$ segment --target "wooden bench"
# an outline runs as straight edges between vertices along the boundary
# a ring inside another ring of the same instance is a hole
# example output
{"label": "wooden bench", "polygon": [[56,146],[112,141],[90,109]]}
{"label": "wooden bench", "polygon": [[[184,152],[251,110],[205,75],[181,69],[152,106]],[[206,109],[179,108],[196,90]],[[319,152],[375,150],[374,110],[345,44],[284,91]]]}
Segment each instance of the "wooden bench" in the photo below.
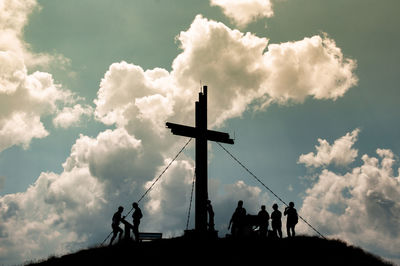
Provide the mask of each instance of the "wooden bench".
{"label": "wooden bench", "polygon": [[140,241],[150,241],[160,239],[162,238],[162,233],[146,232],[139,232],[139,237]]}

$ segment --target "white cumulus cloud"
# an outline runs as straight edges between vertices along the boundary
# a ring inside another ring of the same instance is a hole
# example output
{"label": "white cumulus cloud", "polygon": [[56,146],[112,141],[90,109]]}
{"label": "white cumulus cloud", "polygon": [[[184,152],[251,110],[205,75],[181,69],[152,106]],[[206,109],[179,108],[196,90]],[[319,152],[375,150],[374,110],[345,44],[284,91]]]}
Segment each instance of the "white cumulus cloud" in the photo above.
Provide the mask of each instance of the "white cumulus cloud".
{"label": "white cumulus cloud", "polygon": [[340,138],[334,141],[334,143],[330,146],[329,142],[323,139],[318,139],[319,145],[315,146],[316,150],[316,154],[312,152],[305,154],[300,155],[298,163],[302,163],[309,167],[325,167],[331,164],[338,166],[346,166],[353,162],[357,156],[358,152],[353,146],[357,140],[360,129],[356,129],[351,132]]}
{"label": "white cumulus cloud", "polygon": [[193,102],[196,97],[199,79],[209,86],[209,126],[221,125],[226,119],[240,116],[250,104],[256,103],[256,109],[261,109],[274,102],[284,104],[290,101],[301,102],[307,97],[318,99],[336,99],[343,96],[347,90],[357,83],[357,78],[353,72],[356,66],[355,60],[345,58],[333,40],[325,36],[315,36],[295,42],[268,45],[268,40],[249,33],[245,34],[237,30],[232,30],[223,24],[197,16],[188,30],[180,33],[178,37],[182,51],[173,61],[171,73],[164,69],[143,70],[140,66],[123,62],[112,64],[102,80],[98,96],[95,101],[96,107],[95,114],[98,119],[107,124],[128,125],[134,128],[136,120],[147,121],[159,132],[166,118],[184,122],[190,121],[185,114],[193,111]]}
{"label": "white cumulus cloud", "polygon": [[20,262],[26,259],[45,257],[52,253],[63,253],[70,249],[70,244],[79,247],[79,243],[86,243],[88,237],[85,231],[91,226],[96,227],[97,220],[92,220],[102,207],[103,190],[102,186],[95,178],[91,177],[87,169],[77,168],[59,175],[52,173],[42,173],[35,183],[31,186],[25,192],[7,195],[0,198],[0,255],[2,263],[8,264]]}
{"label": "white cumulus cloud", "polygon": [[28,147],[32,138],[41,138],[45,137],[49,134],[40,121],[39,116],[30,115],[25,113],[18,113],[13,115],[6,120],[4,120],[1,126],[0,133],[0,151],[5,149],[14,145],[21,145],[25,148]]}
{"label": "white cumulus cloud", "polygon": [[26,149],[33,138],[43,138],[49,134],[41,121],[42,116],[56,113],[59,105],[73,101],[73,96],[71,92],[67,90],[63,90],[60,85],[55,83],[51,74],[44,72],[30,70],[36,66],[46,64],[52,60],[52,56],[45,54],[38,54],[34,53],[29,50],[29,45],[25,43],[22,37],[23,29],[27,23],[29,14],[37,7],[36,1],[30,0],[5,0],[0,2],[0,117],[0,152],[14,145],[21,145]]}
{"label": "white cumulus cloud", "polygon": [[266,66],[271,72],[264,86],[265,92],[274,100],[283,103],[291,100],[297,102],[302,102],[306,97],[310,96],[316,99],[330,99],[335,100],[345,94],[349,89],[357,84],[358,80],[354,73],[357,64],[354,60],[344,57],[340,48],[336,46],[336,42],[325,35],[323,36],[315,36],[298,41],[279,44],[272,44],[268,46],[268,50],[264,57],[264,62]]}
{"label": "white cumulus cloud", "polygon": [[154,167],[149,166],[145,155],[140,141],[131,136],[123,129],[102,131],[96,138],[81,136],[72,147],[71,154],[63,165],[63,171],[59,174],[48,172],[42,173],[34,184],[24,192],[6,195],[0,198],[0,252],[1,262],[7,264],[19,262],[29,259],[44,257],[54,253],[59,254],[81,247],[100,242],[109,229],[109,217],[117,206],[124,203],[133,201],[143,190],[143,184],[152,178]]}
{"label": "white cumulus cloud", "polygon": [[64,109],[58,112],[56,116],[53,120],[53,124],[57,127],[67,128],[76,125],[78,125],[82,118],[83,117],[92,115],[94,109],[90,106],[83,106],[79,104],[77,104],[72,107],[64,107]]}
{"label": "white cumulus cloud", "polygon": [[260,18],[268,18],[274,15],[273,9],[273,5],[271,0],[210,0],[210,4],[213,6],[218,6],[222,9],[224,14],[231,19],[234,23],[240,27],[244,27],[250,23]]}
{"label": "white cumulus cloud", "polygon": [[[23,67],[19,70],[18,78],[13,81],[16,87],[3,87],[4,89],[0,91],[0,151],[8,148],[14,145],[21,145],[25,148],[29,147],[30,141],[34,138],[43,138],[49,134],[41,121],[41,117],[55,113],[58,109],[58,105],[72,100],[72,94],[68,91],[62,90],[59,85],[55,84],[51,75],[43,72],[36,72],[32,74],[27,74],[27,68]],[[8,73],[4,72],[0,75]]]}
{"label": "white cumulus cloud", "polygon": [[[400,261],[398,253],[400,246],[400,228],[398,222],[400,218],[400,177],[395,172],[394,165],[398,164],[392,151],[385,149],[376,149],[378,157],[362,156],[362,165],[354,168],[344,174],[340,174],[324,169],[317,178],[315,183],[307,190],[300,213],[309,222],[326,236],[335,238],[339,238],[366,249],[372,252],[381,254],[391,260]],[[299,223],[299,230],[311,233],[305,224]]]}

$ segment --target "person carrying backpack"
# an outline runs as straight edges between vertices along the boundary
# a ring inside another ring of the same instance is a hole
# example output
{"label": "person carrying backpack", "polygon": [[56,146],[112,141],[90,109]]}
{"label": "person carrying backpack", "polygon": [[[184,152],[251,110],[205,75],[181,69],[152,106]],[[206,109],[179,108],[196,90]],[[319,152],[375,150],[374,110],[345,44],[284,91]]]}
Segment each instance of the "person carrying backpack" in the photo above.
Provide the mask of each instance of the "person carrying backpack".
{"label": "person carrying backpack", "polygon": [[287,224],[286,222],[287,233],[288,237],[294,237],[295,235],[295,227],[298,222],[298,215],[296,210],[294,207],[294,203],[292,202],[290,202],[288,207],[285,208],[284,215],[286,216],[287,214]]}

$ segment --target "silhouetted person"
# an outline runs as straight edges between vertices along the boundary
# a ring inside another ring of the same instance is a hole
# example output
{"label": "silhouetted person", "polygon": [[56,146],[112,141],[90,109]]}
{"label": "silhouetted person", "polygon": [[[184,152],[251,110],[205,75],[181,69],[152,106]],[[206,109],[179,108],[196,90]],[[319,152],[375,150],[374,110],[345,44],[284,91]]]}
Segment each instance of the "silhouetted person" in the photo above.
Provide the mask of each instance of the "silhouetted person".
{"label": "silhouetted person", "polygon": [[211,201],[209,200],[207,200],[207,203],[206,207],[208,215],[208,230],[211,231],[215,231],[214,224],[214,213],[213,208],[211,204]]}
{"label": "silhouetted person", "polygon": [[112,225],[113,235],[110,241],[109,245],[113,244],[112,243],[115,239],[119,232],[119,241],[120,241],[122,237],[123,231],[119,226],[120,223],[122,219],[121,216],[122,213],[124,208],[121,206],[119,206],[117,212],[115,212],[112,218]]}
{"label": "silhouetted person", "polygon": [[278,236],[279,234],[279,238],[282,238],[282,229],[281,231],[282,225],[281,221],[282,213],[278,210],[278,206],[275,202],[272,207],[274,211],[271,214],[271,223],[273,232],[275,236]]}
{"label": "silhouetted person", "polygon": [[286,222],[287,233],[288,237],[294,237],[295,235],[295,226],[298,222],[298,215],[296,210],[294,207],[294,203],[292,202],[290,202],[288,207],[285,208],[284,215],[286,216],[287,214],[287,224]]}
{"label": "silhouetted person", "polygon": [[258,218],[259,226],[260,237],[264,238],[267,236],[269,221],[270,217],[268,211],[267,213],[266,208],[264,204],[263,206],[262,204],[261,209],[258,214]]}
{"label": "silhouetted person", "polygon": [[237,237],[242,237],[243,235],[244,227],[244,223],[246,216],[246,211],[244,207],[243,209],[243,202],[244,201],[240,200],[236,209],[231,218],[228,228],[228,231],[232,224],[231,232],[232,236]]}
{"label": "silhouetted person", "polygon": [[134,211],[132,215],[133,221],[133,225],[132,229],[135,239],[135,241],[139,242],[139,228],[140,220],[143,216],[141,210],[138,206],[138,203],[134,202],[132,205]]}

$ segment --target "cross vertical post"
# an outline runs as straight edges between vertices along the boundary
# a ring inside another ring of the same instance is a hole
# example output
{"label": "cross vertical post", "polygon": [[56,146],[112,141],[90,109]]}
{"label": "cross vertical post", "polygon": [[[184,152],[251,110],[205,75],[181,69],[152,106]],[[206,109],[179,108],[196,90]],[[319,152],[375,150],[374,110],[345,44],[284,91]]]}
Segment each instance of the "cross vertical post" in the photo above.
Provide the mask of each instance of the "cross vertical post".
{"label": "cross vertical post", "polygon": [[167,128],[170,128],[173,134],[183,136],[194,138],[196,139],[195,146],[195,172],[196,176],[195,191],[195,232],[200,234],[207,232],[207,211],[208,187],[208,175],[207,142],[208,140],[230,144],[234,144],[233,139],[230,139],[229,134],[221,132],[209,130],[207,128],[207,86],[203,86],[203,91],[199,93],[199,100],[195,104],[195,127],[191,127],[167,122],[166,124]]}
{"label": "cross vertical post", "polygon": [[207,217],[206,202],[208,198],[208,181],[207,175],[208,171],[207,140],[206,136],[207,126],[207,88],[205,85],[203,88],[203,93],[199,92],[199,101],[195,103],[195,126],[197,129],[199,134],[196,138],[195,157],[195,172],[196,176],[195,191],[195,227],[196,231],[205,232],[207,229]]}

